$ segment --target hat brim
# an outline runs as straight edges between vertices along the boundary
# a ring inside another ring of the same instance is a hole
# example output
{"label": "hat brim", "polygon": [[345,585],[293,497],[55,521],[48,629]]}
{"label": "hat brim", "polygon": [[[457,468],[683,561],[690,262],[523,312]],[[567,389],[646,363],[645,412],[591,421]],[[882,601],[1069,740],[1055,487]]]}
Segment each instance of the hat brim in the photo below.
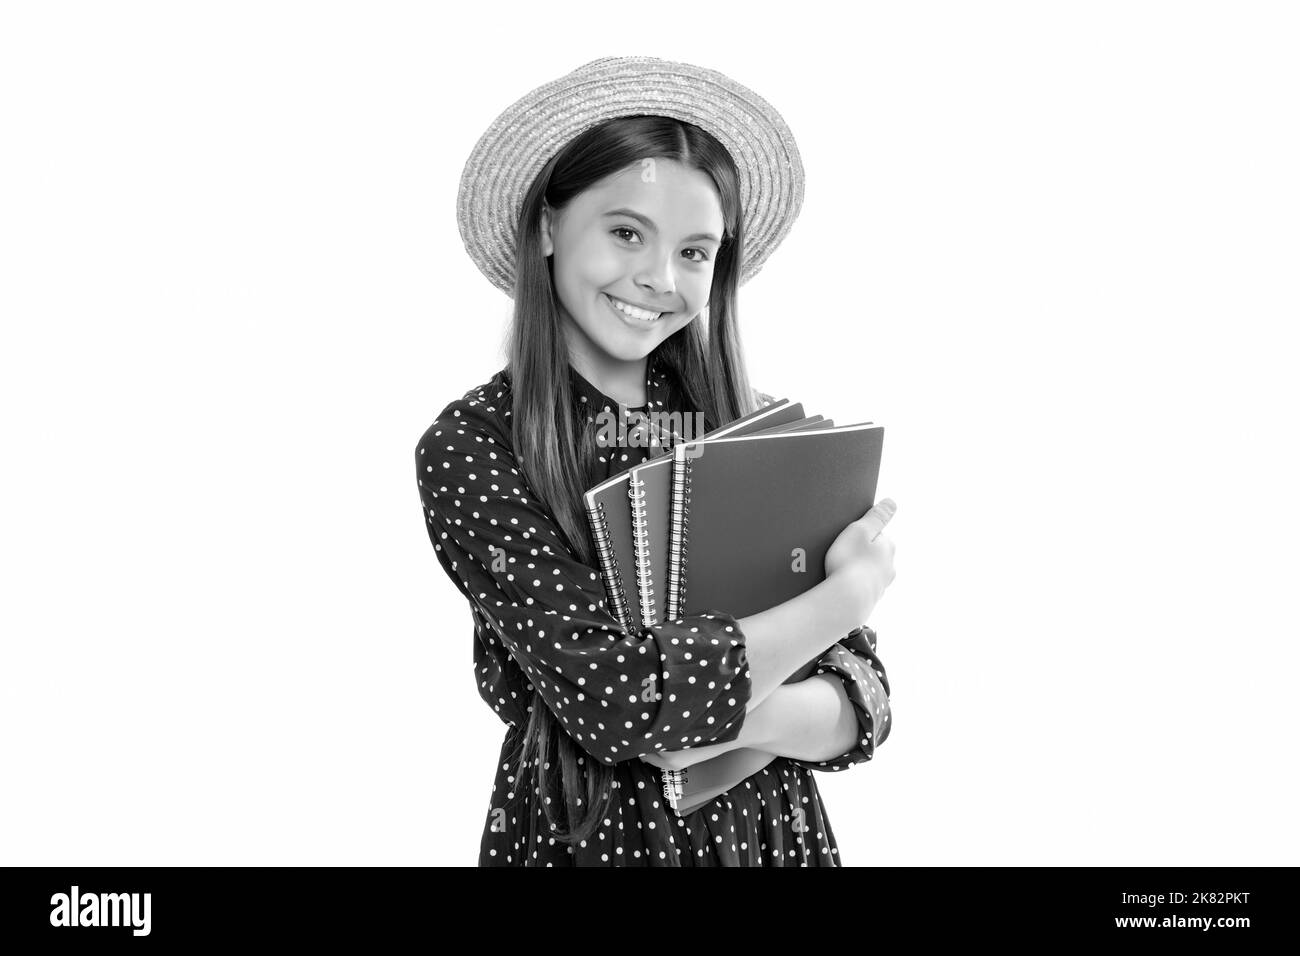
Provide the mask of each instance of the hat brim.
{"label": "hat brim", "polygon": [[721,73],[706,68],[649,57],[605,57],[589,63],[528,93],[500,114],[477,142],[462,172],[457,201],[458,227],[467,252],[487,279],[513,299],[518,218],[526,192],[547,162],[577,135],[612,118],[630,115],[664,115],[697,125],[716,137],[730,153],[738,169],[745,246],[739,281],[742,285],[756,274],[790,230],[802,206],[805,174],[794,137],[781,115],[762,97]]}

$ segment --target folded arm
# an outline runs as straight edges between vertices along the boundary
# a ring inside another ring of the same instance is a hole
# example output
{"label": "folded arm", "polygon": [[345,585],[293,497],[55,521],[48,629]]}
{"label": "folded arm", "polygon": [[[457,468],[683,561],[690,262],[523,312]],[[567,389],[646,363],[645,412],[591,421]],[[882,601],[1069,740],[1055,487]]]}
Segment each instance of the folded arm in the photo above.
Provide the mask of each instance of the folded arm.
{"label": "folded arm", "polygon": [[[861,626],[827,650],[818,663],[816,671],[804,684],[819,678],[838,691],[834,717],[834,730],[829,733],[835,739],[826,743],[827,748],[849,741],[847,745],[831,753],[808,753],[791,756],[794,762],[811,769],[839,771],[872,759],[875,749],[887,739],[892,725],[888,680],[884,667],[876,653],[877,637],[873,628]],[[857,726],[851,738],[846,733],[850,714]]]}
{"label": "folded arm", "polygon": [[840,673],[822,672],[801,681],[782,685],[775,689],[760,706],[749,713],[739,735],[733,740],[676,751],[647,754],[642,760],[664,769],[680,770],[707,763],[735,750],[748,750],[765,753],[769,760],[781,757],[821,764],[856,748],[861,733],[858,712]]}
{"label": "folded arm", "polygon": [[678,813],[685,816],[763,770],[779,756],[807,765],[828,766],[830,761],[857,747],[861,730],[858,711],[840,674],[828,672],[776,688],[761,705],[750,712],[736,740],[682,751],[646,755],[641,759],[664,770],[681,771],[679,782],[682,794],[677,806]]}

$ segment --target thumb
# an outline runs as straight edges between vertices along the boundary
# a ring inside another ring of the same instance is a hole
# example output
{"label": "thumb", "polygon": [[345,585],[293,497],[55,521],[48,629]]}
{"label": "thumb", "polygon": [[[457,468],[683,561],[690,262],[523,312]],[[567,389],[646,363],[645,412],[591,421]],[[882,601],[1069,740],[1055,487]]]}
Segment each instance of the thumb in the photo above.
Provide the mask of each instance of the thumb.
{"label": "thumb", "polygon": [[861,520],[868,530],[869,534],[869,539],[873,541],[878,537],[897,511],[897,504],[891,498],[885,498],[876,504],[865,514]]}

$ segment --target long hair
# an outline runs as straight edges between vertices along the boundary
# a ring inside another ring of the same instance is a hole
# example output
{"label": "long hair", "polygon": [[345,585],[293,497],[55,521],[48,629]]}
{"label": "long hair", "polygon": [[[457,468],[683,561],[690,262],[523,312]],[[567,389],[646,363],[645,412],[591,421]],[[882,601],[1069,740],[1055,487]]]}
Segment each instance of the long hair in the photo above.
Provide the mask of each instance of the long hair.
{"label": "long hair", "polygon": [[[513,317],[507,340],[508,366],[512,396],[512,437],[520,465],[535,495],[549,508],[573,552],[594,570],[598,567],[581,499],[584,491],[602,477],[594,468],[596,441],[581,403],[574,401],[570,384],[570,358],[549,262],[540,249],[543,200],[555,211],[607,176],[652,157],[676,162],[709,175],[719,194],[725,229],[715,262],[707,310],[658,346],[655,354],[668,369],[670,394],[684,412],[702,412],[707,431],[754,411],[755,402],[746,371],[738,331],[736,302],[743,248],[739,176],[730,154],[714,137],[695,125],[663,116],[628,116],[612,119],[575,137],[542,169],[526,194],[518,223]],[[573,845],[589,837],[604,817],[612,795],[613,768],[581,750],[552,714],[539,692],[534,691],[516,773],[521,782],[530,756],[535,757],[538,788],[553,837]],[[552,799],[557,764],[560,792]]]}

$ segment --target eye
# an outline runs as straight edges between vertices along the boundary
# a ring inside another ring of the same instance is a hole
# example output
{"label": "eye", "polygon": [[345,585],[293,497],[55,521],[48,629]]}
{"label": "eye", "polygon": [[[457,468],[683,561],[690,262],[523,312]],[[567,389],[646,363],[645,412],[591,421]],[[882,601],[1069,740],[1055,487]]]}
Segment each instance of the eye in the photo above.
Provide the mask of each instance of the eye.
{"label": "eye", "polygon": [[706,251],[697,247],[695,247],[684,251],[687,252],[697,252],[700,254],[700,258],[696,259],[691,259],[692,262],[700,263],[708,261],[709,257]]}
{"label": "eye", "polygon": [[617,227],[610,231],[613,234],[617,235],[621,233],[628,233],[640,239],[639,235],[635,230],[628,227]]}

